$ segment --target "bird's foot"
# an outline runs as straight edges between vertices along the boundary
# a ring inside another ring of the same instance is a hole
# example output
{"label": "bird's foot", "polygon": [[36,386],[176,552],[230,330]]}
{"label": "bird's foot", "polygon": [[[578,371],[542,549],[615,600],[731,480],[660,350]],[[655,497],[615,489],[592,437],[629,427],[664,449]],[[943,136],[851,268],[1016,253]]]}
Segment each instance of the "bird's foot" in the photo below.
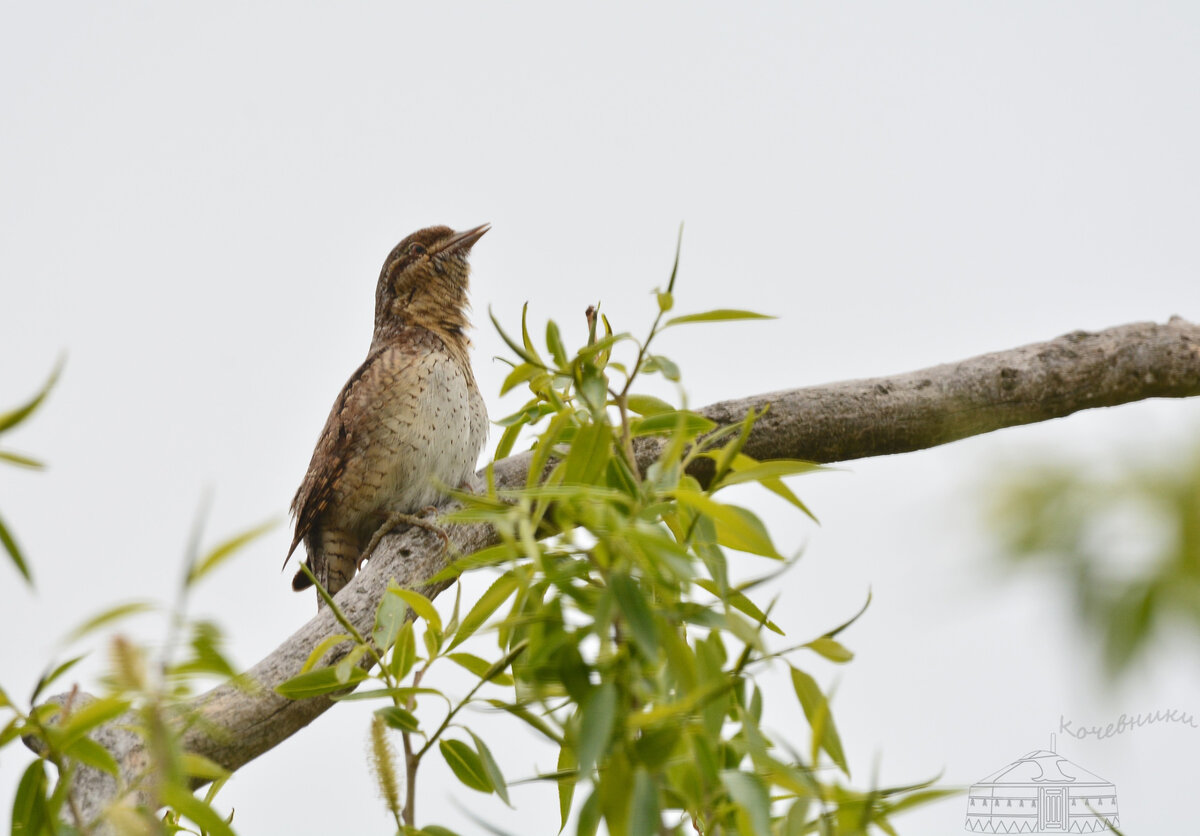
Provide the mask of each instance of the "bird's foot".
{"label": "bird's foot", "polygon": [[[368,560],[383,537],[389,533],[398,525],[418,526],[437,535],[442,539],[444,548],[448,548],[450,544],[450,538],[446,531],[434,522],[417,515],[401,512],[391,512],[380,527],[376,531],[359,558],[358,569]],[[436,506],[429,505],[422,509],[422,514],[436,514],[437,510]]]}

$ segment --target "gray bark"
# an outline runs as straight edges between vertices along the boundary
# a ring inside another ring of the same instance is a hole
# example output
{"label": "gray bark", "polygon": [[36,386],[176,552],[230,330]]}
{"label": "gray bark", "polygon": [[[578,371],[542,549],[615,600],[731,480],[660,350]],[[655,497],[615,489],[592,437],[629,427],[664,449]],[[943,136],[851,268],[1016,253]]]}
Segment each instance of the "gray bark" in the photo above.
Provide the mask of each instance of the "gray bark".
{"label": "gray bark", "polygon": [[[739,421],[750,408],[768,410],[756,423],[744,452],[758,459],[792,458],[824,463],[924,449],[1001,428],[1048,420],[1082,410],[1158,397],[1190,397],[1200,394],[1200,327],[1175,316],[1168,324],[1136,323],[1094,333],[1074,332],[1056,339],[905,374],[787,390],[712,405],[698,411],[721,424]],[[233,771],[282,742],[330,708],[334,702],[324,697],[292,701],[274,694],[274,687],[297,674],[312,649],[327,636],[343,631],[326,607],[247,673],[262,688],[254,695],[225,684],[195,698],[194,704],[209,725],[225,731],[217,736],[194,728],[184,735],[183,746]],[[416,528],[383,538],[373,560],[335,600],[361,633],[370,634],[377,605],[390,579],[431,596],[441,591],[424,583],[444,567],[450,557],[437,536]],[[94,736],[115,755],[127,779],[146,765],[141,739],[113,723]],[[112,779],[78,781],[74,800],[86,819],[96,817],[117,791]],[[497,542],[494,531],[482,524],[450,527],[453,553],[468,554]],[[499,489],[524,486],[530,455],[521,453],[496,464],[495,477]],[[663,442],[643,438],[635,449],[640,465],[650,464]],[[703,483],[712,476],[702,464],[692,471]]]}

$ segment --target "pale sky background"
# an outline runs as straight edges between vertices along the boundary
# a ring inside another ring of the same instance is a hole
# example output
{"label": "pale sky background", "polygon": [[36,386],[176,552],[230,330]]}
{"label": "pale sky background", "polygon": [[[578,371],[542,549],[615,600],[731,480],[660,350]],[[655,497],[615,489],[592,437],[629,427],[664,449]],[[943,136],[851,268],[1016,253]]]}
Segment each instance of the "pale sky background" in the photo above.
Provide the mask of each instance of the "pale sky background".
{"label": "pale sky background", "polygon": [[[687,223],[677,296],[682,312],[732,305],[779,314],[780,321],[671,334],[662,350],[681,361],[692,405],[756,392],[905,371],[1086,329],[1200,313],[1200,7],[1188,2],[612,3],[585,9],[565,4],[211,4],[6,2],[0,18],[0,408],[29,396],[63,350],[70,355],[61,383],[37,419],[4,442],[50,462],[47,474],[0,469],[0,509],[34,564],[36,594],[0,564],[0,683],[14,695],[27,694],[59,636],[96,609],[130,598],[170,601],[190,524],[206,487],[214,492],[207,542],[285,512],[336,392],[366,353],[378,266],[399,238],[427,224],[495,225],[474,251],[475,366],[493,418],[516,405],[495,395],[504,372],[487,308],[513,326],[526,299],[535,323],[554,316],[578,340],[585,306],[599,299],[618,328],[644,330],[669,269],[679,222]],[[1195,439],[1200,403],[1154,402],[1095,412],[795,481],[823,524],[816,529],[768,501],[760,505],[784,548],[808,551],[780,588],[782,626],[804,641],[853,614],[871,588],[876,602],[844,639],[859,657],[844,669],[801,659],[829,687],[858,788],[929,779],[967,785],[1048,741],[1062,719],[1091,725],[1171,707],[1200,715],[1200,671],[1194,638],[1167,641],[1119,687],[1104,685],[1095,662],[1095,638],[1078,628],[1063,587],[1048,576],[999,572],[977,521],[978,486],[997,463],[1064,455],[1093,459],[1176,456]],[[219,798],[242,834],[392,833],[365,764],[368,705],[343,705],[240,772]],[[1193,831],[1200,729],[1176,725],[1141,729],[1110,740],[1058,741],[1062,754],[1118,785],[1122,824],[1131,835]],[[257,661],[313,614],[313,598],[294,595],[279,567],[290,537],[283,525],[198,590],[192,610],[222,623],[240,665]],[[517,812],[456,784],[438,762],[422,778],[423,819],[478,833],[463,808],[517,834],[555,833],[558,803],[552,786],[516,788]],[[553,768],[553,755],[499,724],[488,738],[512,779]],[[964,797],[898,818],[901,833],[928,836],[963,833]],[[776,680],[774,729],[803,747],[809,738],[783,679]],[[12,746],[0,756],[0,812],[6,820],[26,751]],[[162,634],[156,621],[130,625],[144,639]]]}

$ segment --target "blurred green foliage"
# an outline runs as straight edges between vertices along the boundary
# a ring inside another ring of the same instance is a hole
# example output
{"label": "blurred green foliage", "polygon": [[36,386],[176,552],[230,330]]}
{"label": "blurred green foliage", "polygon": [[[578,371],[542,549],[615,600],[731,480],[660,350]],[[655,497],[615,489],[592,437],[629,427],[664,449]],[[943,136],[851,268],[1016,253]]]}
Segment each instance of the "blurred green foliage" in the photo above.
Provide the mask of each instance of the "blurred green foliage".
{"label": "blurred green foliage", "polygon": [[1105,463],[1105,468],[1082,463],[1041,465],[1003,475],[988,489],[987,520],[1006,558],[1019,565],[1048,567],[1068,578],[1081,621],[1101,639],[1107,672],[1119,676],[1152,646],[1157,635],[1178,625],[1200,633],[1200,448],[1172,462],[1157,465]]}
{"label": "blurred green foliage", "polygon": [[[44,384],[30,400],[13,409],[0,414],[0,436],[12,430],[27,420],[41,405],[59,378],[64,361],[61,357]],[[19,547],[13,534],[0,516],[0,546],[28,584],[32,585],[32,575],[27,562]],[[0,462],[20,467],[36,470],[44,469],[44,464],[31,456],[0,448]]]}
{"label": "blurred green foliage", "polygon": [[[177,600],[166,613],[167,636],[157,652],[117,634],[107,640],[108,665],[100,680],[103,691],[98,698],[85,697],[75,685],[65,697],[40,703],[48,689],[84,659],[86,654],[50,662],[34,687],[25,709],[0,687],[0,750],[21,739],[40,753],[27,767],[17,789],[11,820],[11,833],[26,836],[82,836],[100,831],[122,834],[167,834],[181,832],[232,836],[231,819],[216,812],[212,801],[229,776],[226,770],[204,757],[182,750],[180,736],[201,719],[187,708],[197,681],[230,681],[249,690],[255,685],[241,677],[222,651],[223,636],[213,622],[186,619],[187,598],[195,585],[241,548],[273,526],[269,524],[252,528],[202,553],[199,549],[199,525],[193,535]],[[143,737],[146,767],[136,775],[122,774],[112,754],[94,738],[101,726],[115,722]],[[116,800],[98,817],[89,821],[74,800],[74,780],[80,769],[98,770],[117,781]],[[64,645],[72,645],[137,614],[159,610],[143,601],[115,605],[91,617],[67,634]],[[202,799],[192,794],[196,782],[212,782]]]}

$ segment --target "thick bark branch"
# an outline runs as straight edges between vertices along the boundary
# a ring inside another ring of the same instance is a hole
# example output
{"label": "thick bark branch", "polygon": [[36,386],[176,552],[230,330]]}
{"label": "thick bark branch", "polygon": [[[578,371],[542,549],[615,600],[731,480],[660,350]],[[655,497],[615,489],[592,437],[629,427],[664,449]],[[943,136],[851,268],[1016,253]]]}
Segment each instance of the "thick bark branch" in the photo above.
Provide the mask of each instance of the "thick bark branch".
{"label": "thick bark branch", "polygon": [[[741,420],[750,408],[768,410],[757,422],[744,451],[757,459],[792,458],[829,462],[918,450],[1002,428],[1047,420],[1085,409],[1160,397],[1190,397],[1200,394],[1200,327],[1175,317],[1167,324],[1137,323],[1093,333],[1075,332],[1053,340],[901,375],[802,388],[720,403],[699,410],[720,424]],[[290,702],[271,689],[296,674],[314,646],[327,636],[342,631],[326,608],[247,673],[262,689],[253,695],[224,684],[194,700],[208,727],[225,731],[217,736],[195,729],[185,734],[184,747],[233,771],[282,742],[333,705],[327,697]],[[438,537],[416,528],[384,539],[371,562],[336,599],[361,633],[372,631],[375,609],[390,579],[433,595],[440,591],[423,584],[448,562]],[[127,776],[146,765],[140,742],[133,734],[111,724],[96,736],[116,754]],[[86,817],[96,816],[115,795],[115,782],[97,773],[98,780],[80,784],[77,801]],[[468,554],[497,542],[489,526],[454,526],[449,531],[455,553]],[[530,456],[523,453],[496,464],[496,483],[501,489],[524,486]],[[644,438],[636,449],[638,461],[647,466],[657,455],[663,442]],[[703,482],[711,476],[700,465],[693,473]]]}

